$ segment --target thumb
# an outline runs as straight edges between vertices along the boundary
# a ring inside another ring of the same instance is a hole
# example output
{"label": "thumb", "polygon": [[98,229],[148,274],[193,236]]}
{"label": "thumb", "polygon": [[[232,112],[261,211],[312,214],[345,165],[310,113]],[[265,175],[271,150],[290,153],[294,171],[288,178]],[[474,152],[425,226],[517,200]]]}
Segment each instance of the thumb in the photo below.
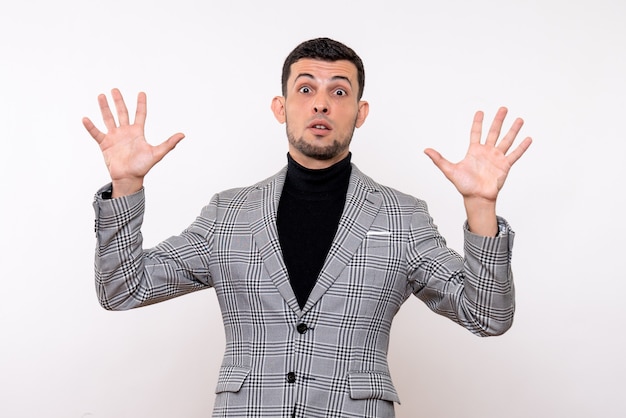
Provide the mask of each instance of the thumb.
{"label": "thumb", "polygon": [[424,149],[424,152],[432,161],[444,174],[451,169],[451,163],[447,160],[437,151],[431,148]]}
{"label": "thumb", "polygon": [[165,141],[159,145],[155,147],[155,155],[158,161],[159,161],[172,150],[176,147],[176,145],[186,136],[182,133],[178,133],[173,135]]}

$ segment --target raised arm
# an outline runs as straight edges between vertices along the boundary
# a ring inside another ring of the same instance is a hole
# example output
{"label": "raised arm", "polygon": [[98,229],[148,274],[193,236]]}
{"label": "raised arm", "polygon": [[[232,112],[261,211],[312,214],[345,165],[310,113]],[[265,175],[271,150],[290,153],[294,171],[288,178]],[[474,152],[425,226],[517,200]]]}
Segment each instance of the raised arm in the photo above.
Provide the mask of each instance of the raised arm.
{"label": "raised arm", "polygon": [[495,236],[498,231],[496,215],[496,202],[498,194],[504,184],[511,167],[524,153],[533,141],[527,136],[520,144],[507,155],[523,124],[523,119],[517,118],[505,136],[499,140],[501,129],[508,110],[502,106],[495,116],[484,143],[481,142],[483,120],[484,114],[480,110],[475,114],[471,130],[469,147],[464,159],[457,163],[451,163],[438,152],[433,149],[429,148],[424,151],[433,162],[454,185],[463,197],[470,231],[476,234],[486,236]]}
{"label": "raised arm", "polygon": [[144,134],[144,127],[147,113],[146,96],[143,92],[138,95],[134,123],[130,123],[127,109],[119,89],[113,89],[111,93],[117,114],[117,123],[111,111],[106,96],[102,94],[98,96],[98,100],[107,133],[101,132],[89,118],[85,117],[82,121],[86,129],[99,145],[112,181],[113,192],[112,197],[118,197],[134,193],[142,188],[144,178],[151,168],[176,146],[185,136],[181,133],[176,133],[159,145],[153,146],[147,143]]}

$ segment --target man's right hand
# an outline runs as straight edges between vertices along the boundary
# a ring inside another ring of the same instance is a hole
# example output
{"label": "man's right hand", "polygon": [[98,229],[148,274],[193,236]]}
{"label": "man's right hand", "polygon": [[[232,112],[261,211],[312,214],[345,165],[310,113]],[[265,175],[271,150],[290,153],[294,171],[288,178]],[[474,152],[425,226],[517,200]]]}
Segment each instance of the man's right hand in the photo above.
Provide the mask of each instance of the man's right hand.
{"label": "man's right hand", "polygon": [[128,111],[119,89],[113,89],[111,94],[117,111],[118,122],[117,124],[109,106],[106,96],[102,94],[98,96],[98,100],[104,123],[107,129],[107,134],[100,131],[89,118],[85,117],[82,121],[86,129],[99,145],[102,152],[112,181],[113,193],[112,197],[118,197],[135,193],[143,187],[143,180],[148,171],[179,143],[184,138],[184,134],[180,133],[175,134],[159,145],[153,146],[147,143],[144,134],[144,128],[147,110],[145,93],[141,92],[138,96],[134,123],[130,125]]}

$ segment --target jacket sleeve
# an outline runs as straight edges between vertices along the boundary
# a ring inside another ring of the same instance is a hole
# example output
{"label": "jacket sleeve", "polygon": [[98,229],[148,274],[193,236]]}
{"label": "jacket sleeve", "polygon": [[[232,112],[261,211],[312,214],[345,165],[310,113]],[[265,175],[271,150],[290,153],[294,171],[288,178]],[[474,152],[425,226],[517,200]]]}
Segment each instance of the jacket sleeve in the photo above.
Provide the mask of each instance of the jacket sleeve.
{"label": "jacket sleeve", "polygon": [[423,301],[433,311],[449,318],[478,336],[491,336],[503,334],[511,327],[515,309],[514,285],[511,267],[511,258],[514,233],[504,218],[498,218],[499,234],[495,237],[481,237],[470,232],[466,222],[464,226],[464,257],[447,247],[445,240],[439,233],[428,212],[425,203],[420,201],[417,209],[412,218],[409,242],[409,279],[414,294]]}
{"label": "jacket sleeve", "polygon": [[99,190],[94,199],[96,244],[95,257],[95,284],[98,298],[101,306],[108,310],[125,310],[152,304],[211,286],[211,281],[208,266],[210,255],[210,242],[212,222],[206,216],[211,212],[210,205],[205,208],[194,224],[178,236],[171,237],[152,249],[143,250],[141,228],[144,213],[145,201],[143,189],[133,195],[112,199],[105,199],[102,195],[110,188],[110,184]]}

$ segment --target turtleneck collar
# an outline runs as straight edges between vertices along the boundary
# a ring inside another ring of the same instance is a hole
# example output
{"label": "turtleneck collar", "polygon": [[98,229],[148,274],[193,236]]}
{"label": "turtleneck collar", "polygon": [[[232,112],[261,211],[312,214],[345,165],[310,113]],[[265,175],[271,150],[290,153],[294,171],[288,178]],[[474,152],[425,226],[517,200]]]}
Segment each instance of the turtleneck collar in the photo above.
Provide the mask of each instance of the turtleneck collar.
{"label": "turtleneck collar", "polygon": [[288,163],[286,181],[289,185],[300,192],[313,193],[327,193],[334,190],[341,189],[345,189],[349,181],[351,170],[351,152],[344,159],[327,168],[321,169],[309,169],[299,164],[287,153]]}

